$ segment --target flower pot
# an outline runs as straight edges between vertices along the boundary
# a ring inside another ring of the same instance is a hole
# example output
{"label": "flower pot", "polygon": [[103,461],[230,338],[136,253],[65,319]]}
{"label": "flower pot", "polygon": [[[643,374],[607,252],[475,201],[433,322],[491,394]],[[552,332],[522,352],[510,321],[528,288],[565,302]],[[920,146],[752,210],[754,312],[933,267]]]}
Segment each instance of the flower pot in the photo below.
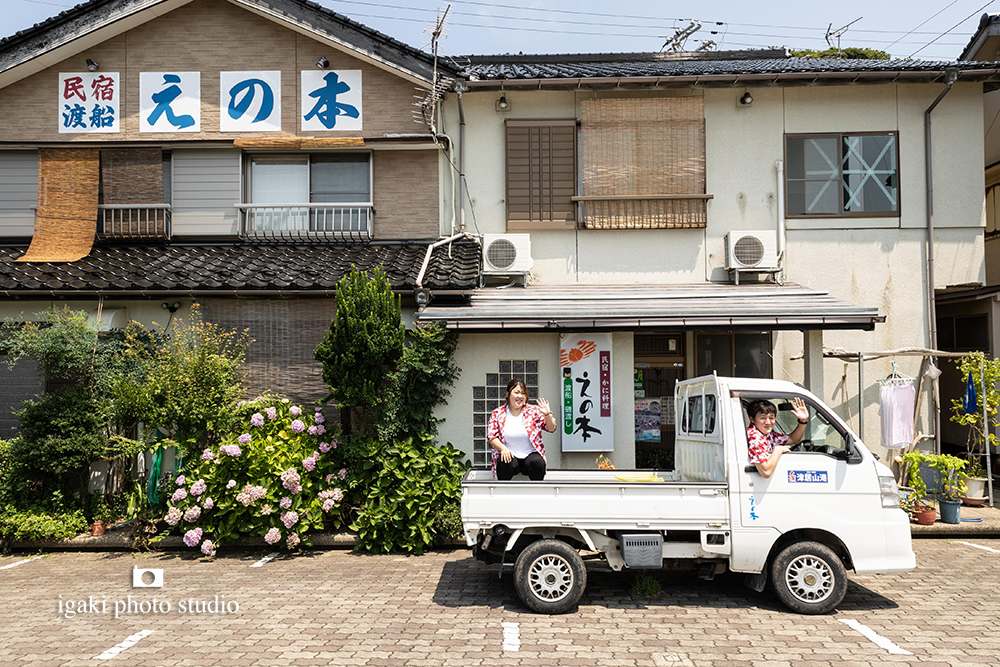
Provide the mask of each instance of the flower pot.
{"label": "flower pot", "polygon": [[932,525],[935,523],[936,515],[936,511],[934,507],[929,507],[925,506],[922,508],[914,511],[914,518],[916,522],[921,525]]}
{"label": "flower pot", "polygon": [[103,536],[106,532],[106,524],[102,520],[98,520],[92,523],[91,532],[92,536]]}
{"label": "flower pot", "polygon": [[955,524],[960,524],[960,513],[961,501],[957,500],[941,499],[939,501],[942,523]]}
{"label": "flower pot", "polygon": [[988,498],[984,496],[978,497],[974,497],[962,496],[961,499],[962,503],[966,506],[973,507],[979,507],[984,505]]}
{"label": "flower pot", "polygon": [[974,478],[970,477],[965,480],[966,484],[966,491],[964,495],[968,498],[974,499],[978,498],[985,497],[987,478]]}

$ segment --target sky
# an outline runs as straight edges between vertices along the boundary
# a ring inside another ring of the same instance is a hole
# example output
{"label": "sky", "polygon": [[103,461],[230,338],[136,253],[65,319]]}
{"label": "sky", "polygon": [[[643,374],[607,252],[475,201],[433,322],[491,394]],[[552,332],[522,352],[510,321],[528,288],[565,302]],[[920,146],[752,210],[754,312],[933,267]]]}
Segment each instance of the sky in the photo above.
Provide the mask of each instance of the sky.
{"label": "sky", "polygon": [[[648,52],[663,50],[667,40],[697,20],[702,26],[683,42],[684,50],[696,50],[709,41],[716,41],[715,51],[784,46],[794,49],[827,49],[826,33],[848,26],[840,38],[840,46],[863,46],[887,51],[894,56],[938,60],[956,59],[977,28],[980,15],[986,12],[1000,12],[1000,0],[912,0],[908,2],[845,0],[828,5],[803,0],[754,2],[732,0],[676,3],[651,0],[612,3],[595,0],[454,0],[450,6],[438,52],[444,55],[540,53]],[[432,27],[449,3],[430,0],[319,0],[320,4],[415,47],[430,49]],[[0,12],[0,36],[9,36],[75,5],[67,0],[1,0],[4,12]],[[836,37],[828,38],[836,46]]]}

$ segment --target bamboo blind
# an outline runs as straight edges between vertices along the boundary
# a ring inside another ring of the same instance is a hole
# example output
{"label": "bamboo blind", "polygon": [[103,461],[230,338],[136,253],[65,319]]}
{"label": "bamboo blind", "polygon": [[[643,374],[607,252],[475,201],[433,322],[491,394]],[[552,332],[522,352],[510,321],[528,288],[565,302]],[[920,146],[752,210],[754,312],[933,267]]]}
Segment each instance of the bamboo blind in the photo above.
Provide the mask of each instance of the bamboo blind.
{"label": "bamboo blind", "polygon": [[332,148],[360,148],[365,146],[364,138],[357,137],[276,137],[274,138],[242,138],[234,140],[234,147],[246,150],[302,150]]}
{"label": "bamboo blind", "polygon": [[581,102],[582,187],[584,196],[610,198],[605,202],[587,202],[584,226],[591,228],[646,227],[651,228],[705,227],[705,199],[653,199],[625,204],[613,198],[627,196],[698,195],[706,193],[704,100],[700,97],[674,98],[638,98],[588,99]]}
{"label": "bamboo blind", "polygon": [[99,151],[95,148],[39,148],[38,208],[36,212],[34,234],[26,254],[14,261],[27,262],[73,262],[87,256],[92,250],[96,229],[99,180]]}
{"label": "bamboo blind", "polygon": [[136,204],[162,204],[164,199],[163,180],[163,156],[161,148],[115,148],[113,149],[101,149],[101,173],[104,203],[111,205]]}

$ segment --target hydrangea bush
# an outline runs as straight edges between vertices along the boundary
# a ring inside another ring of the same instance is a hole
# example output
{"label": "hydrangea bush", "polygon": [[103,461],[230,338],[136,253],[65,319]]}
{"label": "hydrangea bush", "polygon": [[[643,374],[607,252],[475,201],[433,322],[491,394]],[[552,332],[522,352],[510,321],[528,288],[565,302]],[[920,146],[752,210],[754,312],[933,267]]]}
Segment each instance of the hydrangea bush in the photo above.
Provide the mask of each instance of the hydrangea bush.
{"label": "hydrangea bush", "polygon": [[209,447],[176,478],[176,485],[163,520],[183,535],[184,543],[209,556],[220,546],[244,536],[262,537],[268,545],[282,545],[292,550],[301,544],[309,545],[307,534],[325,527],[338,528],[341,524],[341,505],[348,482],[346,470],[337,454],[338,434],[326,428],[321,408],[307,409],[291,404],[288,399],[260,397],[239,406],[241,428]]}

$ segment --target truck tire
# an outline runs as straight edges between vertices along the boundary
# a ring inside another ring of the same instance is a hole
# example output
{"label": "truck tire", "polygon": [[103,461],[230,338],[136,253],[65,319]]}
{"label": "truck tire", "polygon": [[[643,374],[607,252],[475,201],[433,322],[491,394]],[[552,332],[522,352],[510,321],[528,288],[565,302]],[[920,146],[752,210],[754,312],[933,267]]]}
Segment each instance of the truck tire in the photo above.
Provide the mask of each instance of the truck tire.
{"label": "truck tire", "polygon": [[793,543],[781,551],[772,564],[772,581],[780,601],[796,613],[815,615],[829,613],[845,598],[847,587],[846,570],[840,558],[828,546],[812,541]]}
{"label": "truck tire", "polygon": [[531,543],[517,558],[514,569],[514,583],[516,592],[523,603],[535,612],[550,614],[559,614],[568,611],[578,603],[586,587],[586,570],[584,562],[576,550],[564,542],[552,538]]}

